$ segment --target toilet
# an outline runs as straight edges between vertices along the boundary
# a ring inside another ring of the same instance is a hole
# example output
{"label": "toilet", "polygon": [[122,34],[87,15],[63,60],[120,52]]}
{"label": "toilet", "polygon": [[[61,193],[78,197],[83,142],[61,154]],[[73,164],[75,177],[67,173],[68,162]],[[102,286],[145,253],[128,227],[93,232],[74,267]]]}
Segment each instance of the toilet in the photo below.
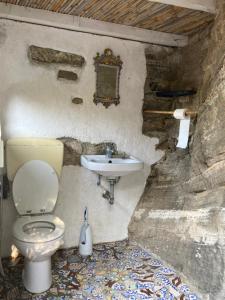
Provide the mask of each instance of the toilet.
{"label": "toilet", "polygon": [[63,221],[53,213],[57,200],[59,188],[59,179],[62,167],[63,159],[63,146],[62,142],[52,139],[23,139],[15,138],[7,141],[6,148],[6,155],[7,175],[9,180],[12,184],[12,195],[15,206],[18,213],[18,217],[13,226],[12,234],[14,244],[20,252],[25,258],[24,267],[22,278],[25,287],[29,292],[36,293],[40,293],[49,289],[52,283],[51,264],[51,257],[63,243],[63,239],[65,226]]}

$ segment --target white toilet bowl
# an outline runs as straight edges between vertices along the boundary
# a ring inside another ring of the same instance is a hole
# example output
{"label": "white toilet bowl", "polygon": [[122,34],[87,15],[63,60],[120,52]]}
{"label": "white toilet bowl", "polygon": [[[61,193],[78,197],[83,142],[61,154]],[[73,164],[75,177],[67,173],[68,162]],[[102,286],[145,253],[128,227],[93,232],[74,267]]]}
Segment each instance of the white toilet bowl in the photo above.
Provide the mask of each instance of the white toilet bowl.
{"label": "white toilet bowl", "polygon": [[51,266],[51,257],[63,243],[64,227],[64,223],[58,217],[51,215],[44,215],[42,216],[23,216],[18,218],[13,227],[13,232],[14,244],[25,258],[25,264],[23,274],[23,282],[26,289],[31,292],[36,293],[40,293],[49,289],[52,283]]}
{"label": "white toilet bowl", "polygon": [[57,140],[47,139],[22,139],[18,138],[7,141],[6,149],[7,165],[7,174],[8,178],[12,183],[12,193],[14,204],[19,216],[13,227],[13,232],[14,244],[25,258],[25,264],[22,277],[25,288],[32,293],[40,293],[49,289],[52,281],[51,268],[51,257],[59,247],[63,244],[64,227],[64,222],[55,216],[53,212],[57,201],[59,189],[59,177],[62,169],[63,159],[63,143]]}

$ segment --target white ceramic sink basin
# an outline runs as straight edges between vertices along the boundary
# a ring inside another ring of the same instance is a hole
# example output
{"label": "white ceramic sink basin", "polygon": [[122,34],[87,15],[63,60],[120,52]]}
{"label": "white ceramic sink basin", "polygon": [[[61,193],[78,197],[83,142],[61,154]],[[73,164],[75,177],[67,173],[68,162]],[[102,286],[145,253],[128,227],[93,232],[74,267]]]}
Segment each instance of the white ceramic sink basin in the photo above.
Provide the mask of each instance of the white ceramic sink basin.
{"label": "white ceramic sink basin", "polygon": [[93,171],[98,174],[107,177],[114,177],[127,175],[130,173],[141,170],[144,166],[143,162],[132,156],[130,156],[127,158],[109,158],[105,156],[107,155],[82,155],[81,158],[81,165],[90,170]]}

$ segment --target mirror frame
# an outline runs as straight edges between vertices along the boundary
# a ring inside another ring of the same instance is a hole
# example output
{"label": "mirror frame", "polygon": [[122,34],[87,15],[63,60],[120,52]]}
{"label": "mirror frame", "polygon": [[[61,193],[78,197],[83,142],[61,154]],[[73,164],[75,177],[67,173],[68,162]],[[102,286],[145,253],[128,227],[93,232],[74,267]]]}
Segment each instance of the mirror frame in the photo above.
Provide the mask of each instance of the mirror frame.
{"label": "mirror frame", "polygon": [[[113,55],[113,51],[111,49],[107,48],[108,49],[105,49],[103,54],[101,56],[98,52],[95,58],[94,56],[94,61],[96,76],[96,91],[94,94],[94,98],[93,102],[97,105],[99,103],[101,103],[107,108],[112,104],[118,105],[120,102],[119,90],[119,86],[120,72],[122,68],[122,62],[120,58],[120,56],[115,56]],[[115,96],[110,95],[104,96],[100,94],[100,89],[99,87],[101,83],[99,77],[100,79],[100,74],[101,68],[102,66],[107,67],[107,66],[112,69],[112,67],[117,69],[117,73],[115,79]]]}

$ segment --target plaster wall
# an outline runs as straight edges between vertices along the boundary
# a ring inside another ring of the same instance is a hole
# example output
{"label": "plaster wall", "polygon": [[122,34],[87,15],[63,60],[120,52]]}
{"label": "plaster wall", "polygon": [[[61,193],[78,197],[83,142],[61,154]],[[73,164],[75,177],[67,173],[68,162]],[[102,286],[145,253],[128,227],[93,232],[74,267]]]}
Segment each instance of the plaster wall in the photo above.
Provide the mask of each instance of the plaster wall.
{"label": "plaster wall", "polygon": [[[144,94],[144,85],[146,73],[145,50],[145,44],[119,39],[69,31],[10,21],[0,20],[0,59],[1,63],[0,82],[0,101],[2,132],[4,141],[12,137],[47,137],[56,138],[65,136],[76,138],[82,141],[97,143],[104,141],[112,141],[117,144],[118,149],[134,155],[146,163],[143,171],[122,178],[115,189],[115,203],[112,207],[101,196],[102,190],[96,186],[96,175],[80,166],[64,166],[62,172],[59,196],[55,212],[66,224],[65,241],[64,247],[77,246],[83,210],[86,205],[89,209],[89,217],[95,243],[119,240],[127,237],[127,229],[130,219],[144,189],[145,184],[150,171],[150,165],[159,160],[162,154],[160,151],[155,151],[156,140],[142,135],[142,101]],[[93,94],[95,90],[95,73],[93,63],[93,58],[97,52],[102,53],[105,48],[111,48],[116,55],[120,55],[123,62],[120,81],[120,104],[106,109],[101,105],[96,106],[93,102]],[[86,62],[83,68],[71,68],[65,65],[64,69],[75,71],[78,75],[78,81],[70,83],[56,80],[59,67],[55,65],[35,65],[28,60],[27,53],[28,46],[32,44],[83,55]],[[3,257],[10,254],[12,225],[17,215],[11,197],[4,200],[3,215]],[[75,105],[70,102],[73,97],[80,97],[84,99],[83,105]]]}

